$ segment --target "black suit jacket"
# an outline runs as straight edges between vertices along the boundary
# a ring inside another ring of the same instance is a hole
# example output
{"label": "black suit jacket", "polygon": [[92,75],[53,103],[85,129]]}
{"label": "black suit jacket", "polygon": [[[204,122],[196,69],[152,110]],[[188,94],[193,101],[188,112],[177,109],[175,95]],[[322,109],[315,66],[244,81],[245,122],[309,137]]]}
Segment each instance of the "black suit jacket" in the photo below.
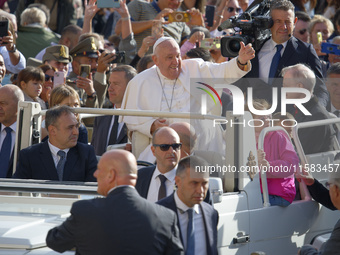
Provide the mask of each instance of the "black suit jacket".
{"label": "black suit jacket", "polygon": [[[20,151],[19,155],[17,168],[13,178],[26,179],[57,180],[58,180],[58,176],[51,152],[49,148],[48,141],[42,143],[36,144]],[[76,146],[71,148],[68,152],[63,175],[63,181],[68,181],[95,182],[96,180],[93,175],[97,166],[97,159],[92,146],[78,142]]]}
{"label": "black suit jacket", "polygon": [[314,200],[331,210],[337,210],[337,209],[333,204],[330,197],[329,190],[324,186],[317,180],[315,178],[315,181],[313,185],[307,186],[308,189],[310,193]]}
{"label": "black suit jacket", "polygon": [[[245,77],[236,83],[245,93],[248,86],[253,88],[253,98],[258,98],[265,99],[270,102],[272,102],[272,88],[277,87],[279,92],[278,99],[278,108],[280,107],[281,95],[280,91],[282,86],[282,79],[279,79],[280,77],[281,70],[285,67],[291,66],[300,63],[308,65],[313,71],[317,77],[316,85],[314,91],[314,95],[316,95],[320,101],[321,105],[326,107],[328,100],[328,93],[325,85],[322,80],[323,77],[322,72],[321,63],[312,45],[303,42],[292,36],[287,42],[287,45],[281,58],[275,75],[276,78],[271,86],[257,78],[259,77],[259,63],[258,54],[261,50],[257,51],[254,59],[251,60],[252,67],[251,71],[244,76]],[[245,78],[252,78],[250,79],[243,79]]]}
{"label": "black suit jacket", "polygon": [[[138,176],[135,188],[138,192],[143,198],[147,199],[148,192],[151,181],[152,176],[156,168],[156,167],[154,164],[153,166],[145,167],[138,170]],[[204,200],[206,202],[211,205],[213,204],[210,193],[210,190],[208,190],[207,194]]]}
{"label": "black suit jacket", "polygon": [[[217,228],[219,216],[218,217],[218,212],[210,205],[204,202],[203,202],[199,205],[202,212],[204,224],[206,241],[207,247],[207,253],[205,254],[212,255],[216,255],[218,254],[217,249]],[[178,218],[178,212],[174,197],[174,194],[171,195],[157,202],[159,204],[174,211]],[[181,231],[181,229],[179,223],[179,219],[178,221],[178,226]],[[181,233],[181,240],[183,240],[182,235]]]}
{"label": "black suit jacket", "polygon": [[[301,144],[304,150],[305,154],[310,154],[322,152],[330,151],[335,149],[336,139],[336,133],[332,125],[326,125],[324,126],[320,126],[308,128],[300,129],[298,133]],[[312,97],[308,102],[302,105],[313,115],[304,115],[300,110],[296,110],[294,114],[295,118],[298,123],[317,120],[321,120],[330,118],[329,114],[324,107],[320,105],[316,97]]]}
{"label": "black suit jacket", "polygon": [[59,252],[63,252],[76,246],[77,254],[99,255],[118,254],[136,255],[183,254],[183,248],[179,236],[179,231],[177,225],[177,217],[172,211],[141,198],[136,191],[136,190],[130,187],[125,186],[114,189],[106,198],[100,198],[75,202],[72,206],[71,211],[71,216],[60,226],[49,231],[46,240],[47,246]]}
{"label": "black suit jacket", "polygon": [[[94,123],[93,130],[92,139],[91,143],[95,150],[96,155],[101,156],[105,151],[106,153],[106,143],[107,139],[111,132],[110,127],[111,121],[114,116],[108,115],[104,116],[96,117]],[[116,144],[125,143],[128,141],[126,124],[124,122],[124,124],[118,136]]]}
{"label": "black suit jacket", "polygon": [[[7,172],[7,176],[5,177],[10,178],[11,178],[13,173],[13,164],[14,152],[13,154],[15,147],[14,145],[12,152],[11,151],[11,155],[10,158]],[[0,131],[2,127],[2,126],[1,122],[0,125]],[[1,151],[1,147],[0,149]],[[13,144],[13,141],[12,142]]]}

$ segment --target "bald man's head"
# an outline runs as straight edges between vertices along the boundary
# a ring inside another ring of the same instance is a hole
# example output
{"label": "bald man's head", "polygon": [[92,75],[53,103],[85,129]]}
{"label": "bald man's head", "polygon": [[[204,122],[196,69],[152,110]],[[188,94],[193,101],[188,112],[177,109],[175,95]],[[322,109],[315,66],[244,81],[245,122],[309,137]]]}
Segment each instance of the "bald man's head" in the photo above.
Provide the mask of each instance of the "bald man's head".
{"label": "bald man's head", "polygon": [[97,192],[103,196],[107,196],[109,190],[115,187],[123,185],[128,185],[135,186],[137,177],[137,163],[135,158],[132,153],[124,150],[111,150],[105,153],[104,153],[100,160],[96,171],[94,175],[97,179],[98,184],[98,188]]}
{"label": "bald man's head", "polygon": [[185,157],[191,154],[193,149],[195,145],[197,136],[196,135],[195,130],[189,123],[185,122],[176,122],[170,125],[170,127],[174,129],[176,131],[180,138],[180,142],[182,143],[181,154],[181,158]]}

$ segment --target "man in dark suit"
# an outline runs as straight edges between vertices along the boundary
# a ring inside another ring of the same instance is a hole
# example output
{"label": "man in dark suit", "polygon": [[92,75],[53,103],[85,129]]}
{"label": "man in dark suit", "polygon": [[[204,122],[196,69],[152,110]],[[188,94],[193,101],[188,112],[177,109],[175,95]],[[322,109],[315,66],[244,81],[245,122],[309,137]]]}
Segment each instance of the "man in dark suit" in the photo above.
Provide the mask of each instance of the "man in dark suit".
{"label": "man in dark suit", "polygon": [[[310,100],[302,105],[309,111],[311,115],[305,115],[299,108],[295,108],[294,117],[298,123],[319,120],[328,119],[331,117],[324,107],[319,103],[317,98],[313,94],[315,83],[315,76],[312,70],[302,64],[298,64],[293,66],[287,67],[282,70],[283,80],[283,87],[292,88],[303,88],[309,91],[312,96]],[[322,125],[299,130],[298,135],[305,154],[310,154],[334,150],[336,143],[335,131],[332,125]],[[300,99],[306,97],[303,93],[287,93],[287,99]]]}
{"label": "man in dark suit", "polygon": [[137,166],[135,158],[130,152],[122,150],[112,150],[105,153],[99,161],[98,168],[94,174],[98,182],[98,193],[106,198],[78,201],[73,204],[71,210],[71,216],[60,226],[49,231],[46,240],[47,246],[59,252],[63,252],[75,247],[78,254],[121,254],[138,255],[143,254],[147,255],[170,254],[183,254],[183,248],[179,237],[179,233],[176,216],[172,211],[150,202],[139,196],[134,187],[136,183],[137,173]]}
{"label": "man in dark suit", "polygon": [[[278,88],[278,104],[277,111],[279,111],[281,99],[280,89],[282,86],[282,80],[279,79],[281,70],[285,67],[294,65],[298,63],[302,63],[310,66],[317,77],[317,81],[314,93],[320,101],[321,105],[326,106],[328,100],[328,94],[325,85],[321,79],[323,78],[320,61],[312,45],[303,42],[292,36],[295,24],[297,20],[294,14],[294,5],[288,0],[272,1],[271,8],[271,16],[274,23],[271,29],[271,38],[262,45],[261,49],[256,52],[255,58],[251,60],[252,70],[243,78],[252,78],[250,79],[242,79],[236,84],[241,87],[244,92],[247,92],[247,87],[253,87],[253,98],[265,99],[269,102],[272,102],[272,88]],[[272,64],[273,59],[278,51],[280,52],[278,65]]]}
{"label": "man in dark suit", "polygon": [[180,139],[176,131],[169,127],[163,127],[156,130],[153,134],[151,150],[156,159],[156,164],[157,165],[143,168],[138,171],[138,179],[136,185],[136,189],[140,195],[150,201],[155,202],[173,193],[175,182],[176,168],[181,155],[180,151],[181,147]]}
{"label": "man in dark suit", "polygon": [[49,134],[49,139],[45,142],[33,145],[20,151],[18,161],[18,165],[16,171],[13,176],[14,178],[27,179],[58,180],[61,181],[96,181],[93,174],[96,169],[97,161],[93,147],[89,145],[77,142],[79,131],[78,132],[79,124],[71,108],[67,106],[61,106],[50,109],[46,113],[45,123]]}
{"label": "man in dark suit", "polygon": [[[300,255],[322,255],[339,254],[340,248],[340,219],[336,224],[328,240],[322,247],[319,253],[315,247],[308,245],[303,246],[299,252]],[[331,171],[329,178],[329,185],[328,200],[330,196],[330,198],[332,203],[334,207],[340,210],[340,175],[338,171]],[[321,190],[327,190],[322,185]],[[340,164],[339,160],[334,162]],[[332,209],[334,208],[329,208]]]}
{"label": "man in dark suit", "polygon": [[[123,123],[118,123],[118,116],[107,115],[107,116],[96,117],[94,123],[92,139],[91,143],[95,149],[96,155],[101,156],[105,152],[108,145],[124,143],[128,142],[127,130],[127,126]],[[108,89],[110,102],[113,104],[115,109],[120,109],[123,98],[127,84],[133,77],[137,75],[137,71],[132,67],[127,65],[123,65],[112,69],[111,74],[109,80],[110,85]]]}
{"label": "man in dark suit", "polygon": [[17,124],[17,119],[18,101],[24,101],[24,97],[23,93],[19,87],[14,85],[7,85],[2,87],[0,86],[0,179],[5,177],[10,178],[13,172],[13,153],[15,144]]}
{"label": "man in dark suit", "polygon": [[[172,210],[177,214],[181,237],[182,242],[187,254],[205,254],[212,255],[217,254],[217,235],[218,213],[212,206],[203,201],[208,189],[209,181],[209,173],[197,171],[196,166],[203,169],[208,165],[206,161],[196,156],[189,156],[180,160],[176,173],[175,179],[178,190],[171,195],[157,202],[157,203],[166,207]],[[189,216],[191,212],[193,215]],[[191,227],[193,223],[193,230]]]}

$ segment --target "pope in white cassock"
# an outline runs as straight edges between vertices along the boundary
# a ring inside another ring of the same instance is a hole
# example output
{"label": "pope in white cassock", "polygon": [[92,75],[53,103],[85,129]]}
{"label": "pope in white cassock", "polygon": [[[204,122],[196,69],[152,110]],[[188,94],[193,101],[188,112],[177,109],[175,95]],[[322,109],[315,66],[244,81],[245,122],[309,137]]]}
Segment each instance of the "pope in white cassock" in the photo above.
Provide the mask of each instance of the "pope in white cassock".
{"label": "pope in white cassock", "polygon": [[[205,62],[200,59],[189,59],[182,61],[180,53],[180,49],[176,41],[170,37],[160,37],[153,46],[153,60],[156,65],[134,77],[129,83],[126,89],[122,104],[122,109],[139,110],[145,110],[171,112],[187,112],[200,113],[201,107],[201,96],[202,91],[196,88],[197,82],[193,86],[191,78],[201,79],[202,82],[207,81],[210,86],[214,87],[214,84],[209,83],[209,80],[219,79],[223,79],[225,84],[230,84],[236,81],[245,75],[252,68],[249,60],[255,57],[255,52],[250,43],[246,47],[241,41],[241,47],[238,57],[223,63],[217,63]],[[190,124],[193,125],[198,135],[197,142],[197,149],[215,151],[223,153],[225,146],[222,137],[222,130],[218,127],[213,127],[212,121],[208,120],[190,120]],[[150,137],[157,128],[168,125],[174,122],[180,122],[184,119],[158,119],[151,117],[122,116],[121,120],[125,122],[130,131],[137,131]],[[214,107],[212,100],[208,100],[207,111],[209,115]],[[150,161],[149,157],[139,158],[140,159]]]}

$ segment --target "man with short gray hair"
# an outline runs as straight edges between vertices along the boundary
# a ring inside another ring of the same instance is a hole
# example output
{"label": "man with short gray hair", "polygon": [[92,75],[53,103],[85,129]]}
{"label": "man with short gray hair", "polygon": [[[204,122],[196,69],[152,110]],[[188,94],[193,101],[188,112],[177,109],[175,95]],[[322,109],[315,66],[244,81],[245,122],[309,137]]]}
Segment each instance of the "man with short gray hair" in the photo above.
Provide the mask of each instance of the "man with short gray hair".
{"label": "man with short gray hair", "polygon": [[[295,108],[294,117],[298,123],[319,120],[329,119],[331,117],[324,107],[320,104],[313,92],[315,84],[315,74],[308,67],[302,64],[296,64],[296,65],[284,68],[282,71],[283,78],[283,82],[282,86],[285,88],[303,88],[307,90],[311,93],[311,99],[302,105],[312,114],[310,115],[305,115],[299,108]],[[305,154],[309,154],[329,151],[334,149],[336,144],[335,131],[331,125],[323,125],[299,130],[299,139],[304,150]],[[294,93],[291,92],[286,95],[287,99],[300,99],[305,97],[305,94],[296,92]]]}
{"label": "man with short gray hair", "polygon": [[45,124],[49,134],[49,139],[45,142],[33,145],[20,151],[18,159],[18,165],[16,171],[13,176],[14,178],[25,179],[55,180],[64,181],[77,181],[84,182],[95,181],[93,174],[96,169],[97,160],[92,146],[78,142],[79,128],[79,124],[77,119],[71,108],[67,106],[58,106],[48,110],[46,113]]}
{"label": "man with short gray hair", "polygon": [[13,153],[15,144],[17,125],[17,120],[18,102],[24,101],[24,96],[22,90],[18,86],[9,84],[10,85],[0,86],[0,179],[5,177],[10,178],[13,172]]}
{"label": "man with short gray hair", "polygon": [[176,181],[177,190],[169,196],[157,202],[157,203],[166,207],[174,211],[177,215],[179,222],[181,237],[182,242],[187,254],[206,254],[217,255],[217,226],[219,217],[217,211],[210,205],[203,201],[207,193],[209,184],[209,171],[206,171],[208,164],[206,161],[199,157],[195,156],[188,156],[180,160],[176,172],[175,183]]}

